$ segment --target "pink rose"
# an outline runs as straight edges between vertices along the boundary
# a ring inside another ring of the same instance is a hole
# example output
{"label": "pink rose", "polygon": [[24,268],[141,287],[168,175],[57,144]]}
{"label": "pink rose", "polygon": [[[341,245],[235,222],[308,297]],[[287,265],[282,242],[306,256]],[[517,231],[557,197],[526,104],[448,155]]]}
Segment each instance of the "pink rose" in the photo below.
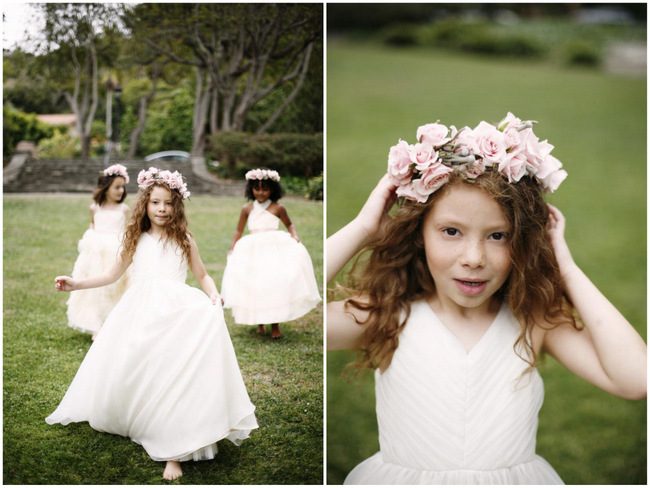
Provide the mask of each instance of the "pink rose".
{"label": "pink rose", "polygon": [[397,145],[391,147],[388,158],[388,173],[393,180],[394,184],[399,185],[410,181],[412,174],[411,166],[410,147],[406,142],[400,139]]}
{"label": "pink rose", "polygon": [[423,172],[420,179],[413,180],[412,187],[415,194],[419,196],[417,199],[418,202],[425,202],[430,195],[444,185],[449,180],[449,174],[454,170],[438,162],[430,166],[430,168]]}
{"label": "pink rose", "polygon": [[549,175],[541,182],[544,188],[547,192],[551,192],[555,191],[564,180],[567,176],[567,172],[564,170],[558,170],[553,172]]}
{"label": "pink rose", "polygon": [[415,169],[419,171],[425,170],[438,158],[438,154],[432,146],[428,144],[417,143],[409,148],[410,158],[413,163],[415,163]]}
{"label": "pink rose", "polygon": [[526,153],[527,159],[530,165],[537,170],[539,170],[542,163],[549,155],[554,147],[545,140],[540,142],[537,136],[533,133],[532,129],[526,129],[521,132],[523,140],[523,149]]}
{"label": "pink rose", "polygon": [[449,133],[449,129],[444,125],[437,123],[422,125],[417,130],[417,138],[418,142],[430,145],[437,148],[442,146],[450,141]]}
{"label": "pink rose", "polygon": [[483,156],[485,166],[490,166],[503,160],[506,155],[506,146],[504,134],[498,130],[492,125],[483,121],[473,130],[476,145],[478,149],[478,153]]}
{"label": "pink rose", "polygon": [[504,131],[507,129],[512,129],[516,130],[521,124],[521,120],[513,115],[510,111],[506,116],[497,126],[499,130]]}
{"label": "pink rose", "polygon": [[508,154],[499,164],[499,171],[508,177],[510,183],[519,181],[527,172],[527,160],[523,150]]}

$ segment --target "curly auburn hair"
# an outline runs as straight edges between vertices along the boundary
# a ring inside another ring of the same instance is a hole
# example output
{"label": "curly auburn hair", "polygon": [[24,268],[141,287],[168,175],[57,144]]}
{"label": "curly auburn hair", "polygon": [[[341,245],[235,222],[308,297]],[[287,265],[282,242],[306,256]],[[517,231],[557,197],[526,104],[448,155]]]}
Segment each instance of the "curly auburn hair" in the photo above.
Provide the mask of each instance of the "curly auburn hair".
{"label": "curly auburn hair", "polygon": [[538,184],[526,176],[513,185],[498,171],[487,171],[472,181],[454,172],[445,186],[430,196],[426,204],[404,200],[389,221],[380,238],[366,248],[365,252],[357,258],[350,272],[350,276],[358,275],[352,297],[345,300],[345,309],[355,308],[369,313],[359,352],[355,361],[348,366],[354,371],[354,377],[363,368],[379,368],[382,372],[389,366],[399,341],[398,337],[410,314],[410,303],[416,300],[430,297],[436,289],[426,261],[422,226],[425,217],[436,201],[457,185],[470,184],[484,191],[499,204],[511,228],[508,243],[512,266],[508,279],[495,296],[506,301],[521,326],[520,334],[513,347],[516,353],[533,368],[538,364],[530,339],[536,316],[541,313],[547,321],[555,326],[566,320],[577,328],[573,305],[564,293],[558,264],[546,228],[549,212]]}
{"label": "curly auburn hair", "polygon": [[126,228],[123,239],[123,247],[121,255],[124,260],[133,258],[140,236],[152,228],[151,222],[147,214],[147,208],[152,191],[156,187],[161,187],[170,191],[172,199],[172,215],[165,227],[164,245],[171,242],[179,246],[188,264],[191,265],[190,250],[190,241],[188,235],[191,236],[185,214],[183,199],[179,191],[170,189],[167,185],[161,182],[157,182],[146,189],[140,190],[129,222]]}
{"label": "curly auburn hair", "polygon": [[[124,178],[118,175],[106,175],[100,174],[97,181],[97,188],[93,192],[93,199],[98,205],[102,205],[106,200],[106,194],[113,181],[117,178]],[[127,195],[127,190],[125,184],[123,194],[121,198],[117,203],[122,203],[125,199]]]}
{"label": "curly auburn hair", "polygon": [[247,200],[256,200],[252,189],[256,188],[269,189],[271,193],[270,194],[269,198],[272,202],[276,202],[281,199],[283,195],[283,191],[280,183],[270,179],[252,179],[247,181],[245,192],[245,196]]}

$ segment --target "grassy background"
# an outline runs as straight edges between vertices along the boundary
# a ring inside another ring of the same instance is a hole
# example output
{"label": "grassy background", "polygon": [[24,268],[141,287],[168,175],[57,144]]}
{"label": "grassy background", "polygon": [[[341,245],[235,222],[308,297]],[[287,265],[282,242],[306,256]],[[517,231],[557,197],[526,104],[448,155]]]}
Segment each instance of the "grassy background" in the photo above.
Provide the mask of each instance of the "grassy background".
{"label": "grassy background", "polygon": [[[3,392],[4,422],[4,484],[161,484],[163,464],[152,461],[142,447],[125,438],[96,432],[87,423],[49,426],[44,420],[58,405],[91,343],[90,336],[66,327],[66,301],[69,295],[55,292],[53,279],[57,274],[70,273],[77,254],[77,242],[88,225],[89,195],[4,195],[4,376]],[[281,325],[285,337],[279,341],[256,335],[254,326],[235,326],[227,310],[226,318],[239,363],[260,426],[239,448],[226,441],[219,442],[220,452],[213,461],[183,463],[184,476],[175,484],[321,484],[323,479],[323,445],[322,304],[297,321]],[[226,256],[244,198],[193,196],[186,206],[189,222],[208,272],[220,286]],[[311,255],[318,283],[322,283],[322,204],[287,198],[282,201]],[[189,272],[188,284],[199,286]],[[129,196],[126,202],[132,206],[135,197]]]}
{"label": "grassy background", "polygon": [[[401,49],[329,39],[327,57],[327,234],[333,233],[354,217],[385,170],[389,148],[401,138],[413,144],[417,127],[439,119],[442,124],[474,127],[482,120],[498,122],[510,111],[521,118],[538,120],[535,133],[555,146],[554,155],[563,162],[569,176],[549,201],[561,209],[568,220],[567,239],[578,264],[646,338],[646,80],[621,78],[596,71],[566,68],[548,63],[477,57],[427,49]],[[545,381],[546,397],[540,416],[537,451],[551,463],[567,484],[646,484],[646,402],[632,402],[610,396],[571,374],[549,357],[540,368]],[[352,358],[346,351],[327,354],[327,483],[340,483],[354,466],[378,450],[374,403],[374,384],[371,374],[352,384],[341,381],[342,367]]]}

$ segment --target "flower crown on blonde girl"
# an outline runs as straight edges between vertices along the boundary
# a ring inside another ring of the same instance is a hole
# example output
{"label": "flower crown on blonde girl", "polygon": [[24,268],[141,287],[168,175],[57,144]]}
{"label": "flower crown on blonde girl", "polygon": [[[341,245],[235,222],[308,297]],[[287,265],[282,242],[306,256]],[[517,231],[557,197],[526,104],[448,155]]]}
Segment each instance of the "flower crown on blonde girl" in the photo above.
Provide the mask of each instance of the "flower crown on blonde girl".
{"label": "flower crown on blonde girl", "polygon": [[126,167],[120,164],[115,164],[108,167],[101,172],[105,176],[119,176],[125,178],[125,183],[129,184],[129,178]]}
{"label": "flower crown on blonde girl", "polygon": [[270,179],[274,181],[279,182],[280,180],[280,176],[278,172],[273,170],[262,169],[254,169],[247,172],[245,176],[245,180],[257,180]]}
{"label": "flower crown on blonde girl", "polygon": [[416,134],[418,143],[411,145],[400,139],[397,145],[391,147],[388,158],[388,173],[396,187],[396,194],[407,199],[423,203],[448,181],[450,174],[455,171],[462,173],[469,182],[488,170],[501,172],[512,183],[517,183],[524,175],[535,179],[546,193],[553,192],[567,176],[559,160],[549,154],[554,147],[545,140],[541,142],[531,129],[535,121],[522,121],[510,113],[496,126],[482,120],[473,130],[468,127],[457,130],[453,125],[449,128],[437,122],[420,126]]}
{"label": "flower crown on blonde girl", "polygon": [[164,184],[172,190],[177,190],[181,195],[183,200],[189,198],[190,194],[181,174],[177,171],[171,172],[167,170],[160,170],[154,167],[150,167],[149,170],[142,170],[138,175],[137,182],[140,189],[145,190],[155,183]]}

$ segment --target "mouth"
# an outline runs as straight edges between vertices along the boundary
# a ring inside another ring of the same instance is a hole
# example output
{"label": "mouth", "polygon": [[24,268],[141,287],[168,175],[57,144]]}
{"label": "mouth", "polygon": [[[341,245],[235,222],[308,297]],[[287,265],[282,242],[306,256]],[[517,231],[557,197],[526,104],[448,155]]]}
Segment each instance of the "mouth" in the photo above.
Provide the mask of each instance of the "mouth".
{"label": "mouth", "polygon": [[464,294],[469,295],[477,295],[484,291],[487,286],[488,281],[472,280],[458,279],[454,279],[454,280],[458,287]]}

